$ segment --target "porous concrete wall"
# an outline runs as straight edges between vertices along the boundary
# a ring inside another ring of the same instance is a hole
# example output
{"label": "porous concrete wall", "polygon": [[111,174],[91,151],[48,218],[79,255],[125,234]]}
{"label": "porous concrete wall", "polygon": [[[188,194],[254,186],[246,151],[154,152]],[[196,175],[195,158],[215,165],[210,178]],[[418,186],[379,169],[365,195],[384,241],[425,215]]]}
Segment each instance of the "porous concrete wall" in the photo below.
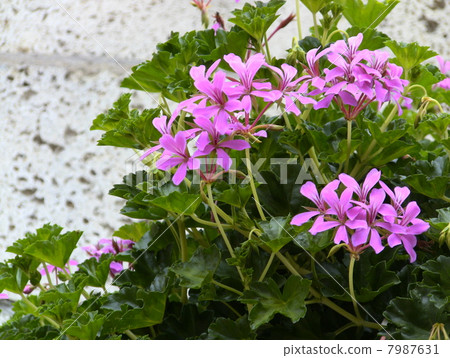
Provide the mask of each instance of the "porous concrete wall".
{"label": "porous concrete wall", "polygon": [[[57,223],[69,230],[81,229],[85,232],[82,243],[93,242],[102,237],[107,237],[127,219],[118,214],[123,202],[107,195],[108,190],[131,170],[132,150],[95,146],[100,133],[89,131],[92,119],[111,105],[124,90],[119,88],[120,79],[126,77],[132,65],[137,64],[151,55],[157,43],[165,40],[171,31],[184,31],[201,28],[198,11],[185,0],[3,0],[0,3],[0,154],[0,259],[6,258],[5,247],[13,241],[47,222]],[[401,41],[418,41],[449,57],[448,42],[450,4],[445,0],[404,0],[380,27],[389,35]],[[294,22],[274,40],[273,52],[280,54],[290,45],[292,35],[297,34]],[[213,0],[210,12],[218,11],[225,17],[235,5],[234,0]],[[141,94],[134,97],[134,104],[139,107],[155,105],[153,95]],[[302,6],[302,20],[304,34],[312,23],[307,10]],[[294,0],[289,0],[283,16],[295,10]]]}

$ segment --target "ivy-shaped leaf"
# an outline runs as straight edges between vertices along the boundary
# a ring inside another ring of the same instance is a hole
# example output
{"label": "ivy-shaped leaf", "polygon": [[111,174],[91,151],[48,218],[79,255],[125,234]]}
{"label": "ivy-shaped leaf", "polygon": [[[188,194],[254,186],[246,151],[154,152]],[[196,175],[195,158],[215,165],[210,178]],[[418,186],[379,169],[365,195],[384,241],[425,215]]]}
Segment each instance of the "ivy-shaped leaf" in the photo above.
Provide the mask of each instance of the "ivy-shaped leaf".
{"label": "ivy-shaped leaf", "polygon": [[212,323],[208,329],[208,334],[207,338],[213,340],[250,340],[256,338],[256,334],[251,328],[247,316],[243,316],[235,321],[226,318],[220,317],[213,323]]}
{"label": "ivy-shaped leaf", "polygon": [[112,294],[107,297],[106,302],[102,308],[113,311],[106,317],[103,330],[106,333],[122,332],[128,329],[134,329],[153,326],[162,322],[164,316],[166,300],[166,295],[159,292],[150,292],[134,287],[124,287],[119,291]]}
{"label": "ivy-shaped leaf", "polygon": [[175,272],[180,278],[180,285],[186,287],[198,289],[212,280],[213,276],[219,265],[221,256],[218,247],[213,245],[208,248],[199,247],[194,253],[188,262],[175,264],[171,267],[171,271]]}
{"label": "ivy-shaped leaf", "polygon": [[284,4],[285,0],[271,0],[266,3],[260,1],[256,1],[254,6],[246,3],[242,9],[236,9],[231,13],[235,16],[228,20],[243,29],[252,37],[258,41],[262,41],[264,35],[272,24],[278,17],[277,12]]}
{"label": "ivy-shaped leaf", "polygon": [[73,231],[63,234],[51,235],[45,240],[36,241],[25,249],[24,253],[32,256],[44,262],[49,263],[57,267],[63,268],[66,265],[82,234],[82,231]]}
{"label": "ivy-shaped leaf", "polygon": [[64,330],[67,335],[75,337],[82,340],[93,340],[97,338],[99,333],[102,329],[105,319],[105,315],[101,314],[95,311],[82,314],[75,318],[64,321],[64,327],[66,327]]}
{"label": "ivy-shaped leaf", "polygon": [[397,0],[383,0],[385,1],[369,0],[365,2],[361,0],[335,0],[343,6],[343,13],[345,18],[349,21],[352,26],[363,28],[376,28],[396,6],[401,1]]}
{"label": "ivy-shaped leaf", "polygon": [[270,221],[259,222],[259,226],[261,227],[263,233],[260,238],[273,252],[277,252],[288,243],[293,240],[295,234],[293,226],[289,224],[291,219],[288,215],[288,217],[272,217]]}
{"label": "ivy-shaped leaf", "polygon": [[250,290],[244,292],[244,294],[239,300],[244,303],[249,303],[254,305],[250,312],[249,317],[252,329],[256,329],[263,324],[267,323],[273,318],[275,314],[279,313],[291,319],[293,323],[298,321],[305,316],[307,310],[304,301],[308,294],[311,281],[295,276],[290,276],[284,286],[282,294],[275,281],[271,278],[264,282],[255,282],[251,284]]}
{"label": "ivy-shaped leaf", "polygon": [[386,42],[386,44],[392,51],[396,57],[396,62],[404,68],[405,72],[409,72],[413,68],[429,58],[437,56],[437,53],[431,50],[426,46],[420,46],[417,42],[409,43],[404,43],[391,40]]}

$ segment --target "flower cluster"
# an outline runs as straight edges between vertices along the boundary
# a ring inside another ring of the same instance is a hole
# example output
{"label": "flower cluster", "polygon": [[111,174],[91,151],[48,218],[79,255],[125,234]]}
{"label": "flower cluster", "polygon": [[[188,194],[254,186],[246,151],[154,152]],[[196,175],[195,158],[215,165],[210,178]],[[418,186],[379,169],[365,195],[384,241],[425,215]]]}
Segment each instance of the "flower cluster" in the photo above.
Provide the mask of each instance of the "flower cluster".
{"label": "flower cluster", "polygon": [[[342,111],[347,120],[354,120],[364,108],[374,101],[378,102],[379,108],[384,103],[392,101],[396,103],[401,115],[400,99],[404,100],[405,106],[409,106],[412,100],[402,95],[405,87],[409,82],[401,78],[403,71],[402,67],[388,62],[389,53],[378,50],[372,51],[366,49],[358,50],[364,36],[360,32],[357,36],[349,38],[347,42],[341,40],[336,42],[326,49],[318,53],[317,49],[310,50],[306,56],[308,64],[305,69],[308,73],[307,79],[318,85],[319,89],[309,94],[323,94],[323,98],[315,105],[315,109],[327,108],[333,100]],[[319,67],[319,59],[326,55],[334,68],[325,68],[322,76]]]}
{"label": "flower cluster", "polygon": [[[117,239],[118,238],[111,239],[103,238],[105,239],[100,239],[97,245],[92,245],[81,247],[89,256],[94,257],[98,260],[102,255],[110,253],[114,255],[131,249],[134,245],[134,241],[129,240]],[[117,261],[113,261],[110,265],[110,272],[112,276],[114,276],[122,271],[123,267],[122,263]]]}
{"label": "flower cluster", "polygon": [[[293,114],[297,116],[301,114],[299,105],[310,105],[317,109],[329,107],[333,100],[342,111],[347,120],[354,120],[360,112],[372,102],[377,101],[380,107],[383,103],[394,101],[400,107],[400,98],[408,105],[411,101],[401,95],[408,81],[400,79],[402,68],[388,62],[388,53],[379,51],[357,50],[364,36],[360,34],[346,41],[338,41],[325,50],[314,49],[309,51],[306,57],[308,64],[305,68],[307,74],[302,76],[295,67],[285,64],[278,67],[267,64],[264,55],[259,53],[249,56],[245,62],[238,56],[234,54],[225,55],[224,60],[232,70],[231,75],[217,68],[222,60],[218,60],[207,69],[204,65],[191,68],[190,75],[198,92],[178,105],[170,119],[165,116],[155,118],[152,123],[161,134],[159,141],[142,155],[141,160],[155,152],[159,152],[160,157],[156,164],[157,169],[166,171],[177,168],[172,180],[177,185],[183,181],[189,170],[198,170],[202,180],[212,180],[219,170],[228,171],[232,163],[229,153],[230,149],[241,151],[251,147],[248,141],[253,141],[259,137],[267,137],[267,129],[280,129],[273,125],[258,123],[263,115],[272,105],[277,104],[282,111]],[[257,78],[257,74],[263,66],[273,73],[274,83]],[[332,69],[320,69],[319,60],[326,55],[329,61],[337,66]],[[184,130],[175,130],[174,123],[179,116],[189,128]],[[192,121],[184,121],[186,113],[193,117]],[[262,108],[261,102],[268,103]],[[199,168],[205,163],[206,169]]]}
{"label": "flower cluster", "polygon": [[[429,224],[418,218],[420,210],[416,202],[409,202],[405,207],[401,206],[410,193],[408,187],[396,187],[393,192],[384,182],[380,181],[381,172],[373,168],[368,174],[361,186],[350,175],[340,173],[339,178],[326,185],[319,194],[313,182],[306,182],[300,189],[301,194],[309,199],[315,204],[317,208],[308,208],[307,212],[296,215],[292,220],[290,224],[299,226],[304,224],[314,217],[316,218],[309,232],[314,235],[331,229],[335,230],[334,244],[345,243],[351,253],[358,254],[370,246],[377,254],[383,250],[386,242],[391,248],[402,244],[409,255],[411,263],[417,259],[414,249],[417,243],[416,235],[423,233],[429,228]],[[345,187],[340,196],[336,193],[341,183]],[[384,203],[387,195],[390,199],[390,203]],[[381,188],[375,188],[378,183]]]}

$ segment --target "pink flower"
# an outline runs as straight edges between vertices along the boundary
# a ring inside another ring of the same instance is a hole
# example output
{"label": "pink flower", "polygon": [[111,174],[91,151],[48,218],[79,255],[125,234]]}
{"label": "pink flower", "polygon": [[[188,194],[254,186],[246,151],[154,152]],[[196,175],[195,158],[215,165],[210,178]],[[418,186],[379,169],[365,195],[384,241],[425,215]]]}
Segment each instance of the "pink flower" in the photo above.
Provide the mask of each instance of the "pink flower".
{"label": "pink flower", "polygon": [[[347,120],[353,120],[372,102],[377,101],[380,108],[383,103],[392,101],[396,103],[401,115],[400,99],[403,99],[406,107],[410,106],[412,100],[401,95],[409,82],[400,78],[404,69],[388,62],[389,53],[381,51],[357,50],[363,39],[362,33],[356,36],[349,38],[347,42],[340,40],[333,44],[326,50],[317,55],[317,49],[309,51],[307,56],[309,79],[307,80],[318,88],[308,94],[313,95],[324,94],[323,98],[315,105],[315,109],[327,108],[333,100],[339,106]],[[328,59],[335,67],[331,69],[324,69],[325,78],[321,77],[318,59],[327,53]]]}
{"label": "pink flower", "polygon": [[334,241],[337,245],[341,242],[349,244],[348,229],[364,229],[368,226],[365,220],[349,219],[348,211],[353,207],[350,201],[354,192],[348,188],[343,191],[340,198],[334,191],[328,191],[324,197],[325,202],[331,207],[326,212],[326,214],[336,216],[336,219],[327,217],[326,222],[322,216],[318,218],[309,231],[311,234],[315,235],[319,232],[326,231],[333,228],[337,228]]}
{"label": "pink flower", "polygon": [[230,167],[232,162],[230,156],[226,153],[225,149],[243,150],[251,147],[249,143],[244,140],[226,138],[222,138],[213,123],[208,119],[202,118],[198,118],[193,121],[203,130],[196,143],[198,149],[194,154],[196,157],[209,155],[213,152],[215,152],[218,160],[218,164],[222,166],[227,171]]}
{"label": "pink flower", "polygon": [[[167,134],[170,135],[171,133],[171,127],[176,117],[172,117],[168,122],[167,120],[167,116],[162,115],[164,116],[158,117],[153,119],[152,123],[155,128],[163,135]],[[163,147],[159,144],[151,148],[146,151],[140,158],[141,160],[145,158],[152,153],[156,151],[161,149]]]}
{"label": "pink flower", "polygon": [[417,243],[416,235],[421,234],[429,229],[429,224],[422,220],[417,218],[418,214],[420,213],[420,209],[416,202],[410,202],[404,210],[404,214],[400,217],[392,216],[384,216],[387,223],[384,227],[385,228],[392,232],[388,237],[388,243],[390,247],[394,247],[402,243],[410,258],[410,262],[414,262],[417,256],[414,249]]}
{"label": "pink flower", "polygon": [[232,87],[227,93],[233,97],[239,98],[242,104],[242,108],[248,113],[250,113],[252,106],[252,101],[251,96],[254,95],[258,96],[258,92],[254,90],[271,89],[271,83],[263,83],[254,80],[255,75],[263,65],[266,65],[264,55],[259,53],[252,56],[244,63],[242,61],[240,57],[232,53],[224,56],[224,59],[240,78],[239,85]]}
{"label": "pink flower", "polygon": [[4,293],[0,293],[0,299],[9,299],[9,298],[8,294]]}
{"label": "pink flower", "polygon": [[371,189],[379,182],[381,176],[381,172],[376,169],[372,169],[367,175],[364,182],[361,186],[357,183],[355,179],[348,175],[344,173],[339,175],[339,180],[348,188],[352,189],[357,195],[360,201],[365,202],[368,194]]}
{"label": "pink flower", "polygon": [[304,213],[298,214],[291,220],[291,225],[301,226],[315,216],[320,215],[324,216],[328,208],[327,204],[324,197],[329,190],[334,191],[338,188],[339,184],[339,180],[334,180],[325,186],[320,195],[314,183],[310,182],[305,183],[300,189],[300,193],[312,201],[316,205],[317,209],[311,208],[307,209],[310,211]]}
{"label": "pink flower", "polygon": [[110,263],[110,272],[112,276],[114,276],[121,272],[123,270],[123,266],[120,262],[116,262],[114,261]]}
{"label": "pink flower", "polygon": [[187,139],[184,132],[179,132],[173,137],[167,134],[163,135],[160,140],[160,143],[164,151],[160,158],[156,163],[156,167],[161,170],[167,170],[174,167],[179,166],[172,180],[175,185],[179,185],[184,179],[187,173],[187,169],[198,169],[200,165],[200,162],[190,154],[187,148]]}
{"label": "pink flower", "polygon": [[[327,185],[319,194],[314,184],[309,182],[302,186],[301,193],[313,201],[317,208],[308,208],[307,212],[296,215],[292,220],[290,224],[300,226],[317,216],[310,230],[311,235],[333,229],[335,233],[334,240],[336,244],[343,242],[347,245],[347,249],[354,254],[359,254],[370,246],[377,254],[384,249],[384,239],[392,247],[402,244],[413,262],[417,258],[414,249],[417,242],[416,235],[422,234],[429,228],[429,224],[417,218],[420,210],[416,202],[409,203],[406,208],[400,207],[409,194],[409,189],[404,187],[396,187],[393,192],[385,183],[380,182],[381,171],[373,169],[367,175],[362,185],[358,184],[355,179],[343,173],[339,177],[341,183],[347,187],[339,197],[336,192],[340,181],[335,180]],[[391,204],[384,203],[387,194],[391,199]],[[373,187],[378,183],[381,185],[381,189]],[[352,200],[355,194],[358,200]]]}
{"label": "pink flower", "polygon": [[[445,61],[441,56],[437,56],[436,58],[439,64],[440,70],[444,75],[449,76],[450,74],[450,61]],[[434,85],[434,87],[440,87],[447,90],[450,90],[450,79],[448,76],[447,78]]]}
{"label": "pink flower", "polygon": [[284,100],[285,106],[285,111],[289,113],[291,112],[298,116],[301,112],[295,103],[296,100],[303,104],[316,104],[316,101],[310,97],[301,95],[306,92],[308,85],[298,88],[298,84],[306,77],[302,77],[295,80],[294,79],[298,71],[293,67],[287,64],[282,64],[280,69],[273,66],[266,66],[274,72],[278,81],[277,88],[267,92],[259,91],[255,91],[255,94],[266,99],[266,101],[273,102],[280,100]]}

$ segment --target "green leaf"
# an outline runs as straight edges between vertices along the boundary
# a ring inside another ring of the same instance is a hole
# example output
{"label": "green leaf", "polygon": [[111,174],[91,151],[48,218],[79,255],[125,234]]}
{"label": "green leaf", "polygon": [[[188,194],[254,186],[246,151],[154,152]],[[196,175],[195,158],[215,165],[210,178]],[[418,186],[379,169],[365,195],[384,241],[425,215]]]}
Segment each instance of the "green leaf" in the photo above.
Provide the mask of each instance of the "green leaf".
{"label": "green leaf", "polygon": [[171,267],[171,271],[175,272],[180,278],[180,285],[184,287],[194,288],[197,289],[212,281],[213,276],[219,265],[221,256],[218,247],[213,245],[208,248],[199,247],[194,253],[188,262],[175,264]]}
{"label": "green leaf", "polygon": [[55,304],[61,301],[67,301],[71,303],[71,308],[74,312],[78,306],[80,297],[84,286],[84,284],[80,287],[75,286],[75,285],[72,281],[68,281],[70,282],[57,285],[53,288],[47,291],[40,293],[39,298],[40,302],[51,303]]}
{"label": "green leaf", "polygon": [[385,47],[385,42],[391,39],[387,35],[372,28],[352,27],[346,30],[346,31],[350,37],[358,35],[359,33],[363,33],[363,40],[358,49],[367,49],[373,51]]}
{"label": "green leaf", "polygon": [[240,186],[242,185],[235,185],[228,189],[220,192],[216,197],[217,200],[239,208],[244,207],[248,201],[252,194],[250,185]]}
{"label": "green leaf", "polygon": [[301,1],[312,13],[316,13],[318,12],[327,5],[330,1],[331,0],[301,0]]}
{"label": "green leaf", "polygon": [[6,251],[12,253],[19,255],[25,255],[25,250],[28,246],[37,241],[43,241],[47,240],[51,237],[59,235],[63,229],[63,228],[57,225],[52,225],[48,223],[41,228],[36,230],[36,233],[31,233],[29,232],[25,234],[25,238],[17,240],[13,243],[13,245],[8,247]]}
{"label": "green leaf", "polygon": [[175,191],[166,196],[160,196],[148,202],[163,209],[174,213],[186,215],[188,216],[193,214],[202,201],[199,194],[190,194],[182,193]]}
{"label": "green leaf", "polygon": [[409,72],[412,68],[418,65],[429,58],[437,56],[437,53],[431,50],[430,51],[428,46],[421,46],[415,42],[407,44],[408,43],[398,42],[392,40],[385,43],[392,51],[396,57],[396,62],[404,68],[405,72]]}
{"label": "green leaf", "polygon": [[288,243],[293,240],[295,234],[293,226],[289,224],[291,219],[288,215],[288,217],[272,217],[270,221],[259,222],[259,225],[263,232],[261,239],[273,252],[277,252]]}
{"label": "green leaf", "polygon": [[157,45],[157,52],[153,53],[152,59],[132,68],[132,74],[123,80],[122,87],[154,93],[160,93],[167,98],[174,101],[179,102],[186,99],[186,94],[191,91],[192,84],[192,80],[189,75],[189,67],[197,62],[199,58],[197,54],[199,44],[195,41],[196,31],[191,31],[180,37],[179,33],[172,33],[170,39],[166,42]]}
{"label": "green leaf", "polygon": [[53,265],[60,268],[64,268],[77,244],[82,234],[82,231],[72,231],[64,234],[59,234],[55,235],[54,233],[48,236],[47,240],[42,240],[36,241],[25,249],[24,252],[42,261]]}
{"label": "green leaf", "polygon": [[363,28],[376,28],[396,6],[401,1],[397,0],[384,0],[386,1],[369,0],[365,3],[361,0],[335,0],[343,6],[343,13],[345,18],[349,21],[352,26]]}
{"label": "green leaf", "polygon": [[9,264],[0,263],[0,292],[3,292],[5,290],[18,294],[22,294],[24,288],[28,282],[29,276],[21,269],[15,266],[7,265]]}
{"label": "green leaf", "polygon": [[26,315],[17,320],[9,321],[1,326],[0,327],[0,340],[51,340],[57,338],[61,333],[52,326],[48,325],[42,326],[41,319],[32,315]]}
{"label": "green leaf", "polygon": [[446,193],[450,182],[449,169],[449,162],[448,157],[439,157],[434,160],[428,161],[417,161],[413,164],[417,174],[411,174],[403,179],[405,182],[416,191],[429,197],[438,199],[443,197]]}
{"label": "green leaf", "polygon": [[125,240],[131,240],[135,242],[139,242],[146,232],[150,230],[152,224],[146,221],[138,222],[132,224],[124,225],[114,232],[113,235],[114,237],[118,237]]}
{"label": "green leaf", "polygon": [[331,230],[324,232],[319,233],[313,236],[312,234],[305,230],[295,236],[294,243],[298,246],[312,254],[318,253],[329,246],[333,243],[333,238],[334,234]]}
{"label": "green leaf", "polygon": [[423,275],[423,284],[428,285],[426,286],[434,287],[442,291],[442,293],[450,299],[450,257],[443,256],[439,256],[436,260],[430,260],[425,263],[420,267],[424,270]]}
{"label": "green leaf", "polygon": [[75,337],[82,340],[93,340],[97,338],[105,320],[105,316],[95,311],[93,312],[89,312],[82,314],[77,317],[73,319],[69,319],[64,322],[65,331],[67,335]]}
{"label": "green leaf", "polygon": [[387,330],[397,339],[420,340],[428,339],[433,325],[436,323],[444,323],[447,333],[450,329],[449,314],[443,307],[438,308],[433,301],[430,289],[423,287],[418,287],[410,292],[412,298],[406,298],[402,297],[393,299],[383,314],[389,322],[393,324],[395,331],[388,326]]}
{"label": "green leaf", "polygon": [[407,143],[403,141],[397,140],[386,147],[382,149],[381,153],[372,158],[370,161],[371,166],[375,167],[379,167],[394,160],[402,157],[410,153],[417,145]]}
{"label": "green leaf", "polygon": [[[230,31],[226,31],[219,29],[215,35],[214,30],[197,31],[195,39],[199,46],[197,54],[204,62],[208,61],[213,62],[224,57],[224,55],[232,53],[244,59],[247,50],[247,46],[249,38],[248,34],[237,26],[235,26]],[[221,61],[220,66],[225,66],[227,62]]]}
{"label": "green leaf", "polygon": [[113,104],[113,108],[108,110],[106,113],[98,115],[91,126],[90,130],[102,130],[106,132],[98,142],[99,146],[109,146],[124,147],[138,149],[143,149],[151,146],[152,141],[157,141],[161,135],[153,125],[152,120],[160,115],[161,111],[160,108],[145,110],[141,113],[137,110],[130,110],[129,107],[132,94],[128,93],[123,95]]}
{"label": "green leaf", "polygon": [[246,3],[243,8],[232,11],[234,17],[228,20],[243,29],[251,36],[259,42],[261,42],[264,35],[272,24],[278,17],[277,12],[284,4],[285,0],[271,0],[266,3],[259,1],[255,1],[255,6]]}
{"label": "green leaf", "polygon": [[290,276],[286,282],[282,294],[275,281],[271,278],[264,282],[255,282],[251,284],[250,290],[244,292],[244,294],[239,300],[244,303],[249,303],[254,305],[250,312],[249,318],[251,323],[251,328],[256,329],[262,325],[270,321],[277,312],[291,319],[293,323],[298,321],[305,316],[307,310],[304,301],[308,294],[311,281],[295,276]]}
{"label": "green leaf", "polygon": [[79,269],[76,274],[85,275],[87,276],[86,285],[94,287],[104,287],[109,275],[110,271],[110,264],[113,260],[113,256],[109,254],[103,254],[98,260],[95,258],[91,258],[78,265]]}
{"label": "green leaf", "polygon": [[256,334],[251,328],[247,317],[242,315],[238,320],[234,321],[226,318],[220,317],[213,323],[212,323],[208,329],[208,339],[215,340],[250,340],[256,338]]}
{"label": "green leaf", "polygon": [[126,287],[108,296],[106,302],[103,306],[104,309],[113,311],[106,317],[103,330],[105,333],[122,332],[128,329],[134,329],[153,326],[162,322],[164,315],[166,300],[166,295],[159,292],[150,292],[134,287]]}

